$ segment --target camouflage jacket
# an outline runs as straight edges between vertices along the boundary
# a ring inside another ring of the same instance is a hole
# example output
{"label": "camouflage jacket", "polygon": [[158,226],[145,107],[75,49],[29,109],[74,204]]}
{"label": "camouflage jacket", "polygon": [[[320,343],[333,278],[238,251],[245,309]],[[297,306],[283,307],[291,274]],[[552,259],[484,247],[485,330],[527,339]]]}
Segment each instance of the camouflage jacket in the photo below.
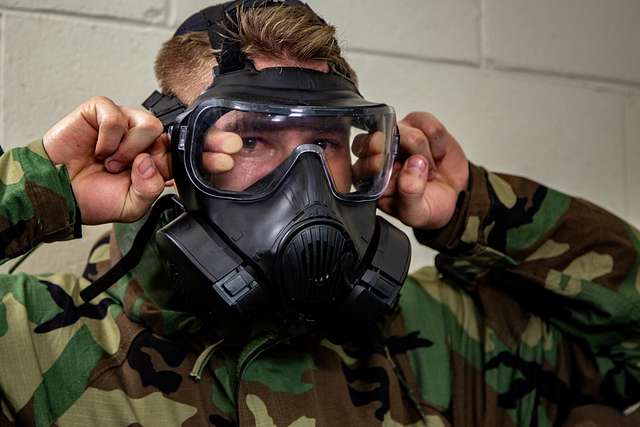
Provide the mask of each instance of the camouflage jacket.
{"label": "camouflage jacket", "polygon": [[[605,425],[635,425],[618,413],[640,400],[640,233],[630,225],[586,201],[573,198],[523,178],[492,173],[471,164],[470,186],[459,198],[455,216],[445,228],[432,232],[415,232],[420,241],[440,251],[435,267],[421,269],[406,280],[399,308],[384,325],[380,340],[370,346],[342,345],[319,339],[280,341],[261,336],[237,352],[218,348],[194,316],[169,309],[173,291],[153,245],[146,246],[144,260],[108,291],[85,304],[78,292],[129,249],[137,225],[117,225],[113,233],[96,243],[83,278],[67,274],[0,276],[0,426],[222,426],[245,425],[274,426],[530,426],[579,425],[584,415]],[[40,242],[78,237],[80,219],[65,169],[52,166],[39,141],[27,147],[13,149],[0,157],[0,259],[5,260],[21,255]]]}

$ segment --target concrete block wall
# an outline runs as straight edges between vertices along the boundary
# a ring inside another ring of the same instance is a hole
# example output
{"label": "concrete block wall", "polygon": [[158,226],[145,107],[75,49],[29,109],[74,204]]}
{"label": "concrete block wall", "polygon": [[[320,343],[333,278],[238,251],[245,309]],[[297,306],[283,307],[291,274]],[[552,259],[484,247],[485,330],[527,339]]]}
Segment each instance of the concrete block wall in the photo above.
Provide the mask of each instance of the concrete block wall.
{"label": "concrete block wall", "polygon": [[[336,26],[347,56],[360,75],[361,87],[367,97],[394,105],[400,117],[413,110],[432,111],[455,135],[472,161],[498,171],[528,176],[569,193],[587,198],[640,226],[640,25],[640,3],[636,0],[567,0],[563,2],[548,0],[405,0],[392,2],[380,0],[308,0],[315,9]],[[214,2],[203,0],[113,0],[109,2],[72,0],[0,0],[0,95],[1,101],[0,142],[5,149],[41,136],[45,130],[84,99],[97,94],[109,96],[121,104],[138,105],[155,86],[152,65],[156,50],[186,16]],[[80,270],[92,240],[107,227],[90,227],[85,241],[50,244],[20,268],[32,272]],[[433,251],[414,244],[413,269],[432,262]]]}

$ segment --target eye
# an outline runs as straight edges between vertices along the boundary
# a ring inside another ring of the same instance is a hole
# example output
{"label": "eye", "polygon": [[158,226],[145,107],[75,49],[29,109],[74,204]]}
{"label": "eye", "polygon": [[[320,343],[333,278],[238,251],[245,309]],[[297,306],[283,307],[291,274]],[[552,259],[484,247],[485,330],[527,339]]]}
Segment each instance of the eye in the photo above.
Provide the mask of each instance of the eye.
{"label": "eye", "polygon": [[255,149],[258,142],[257,138],[251,137],[247,137],[249,138],[243,138],[243,150],[251,152]]}
{"label": "eye", "polygon": [[318,146],[324,150],[328,147],[334,145],[333,143],[325,139],[314,140],[314,144]]}

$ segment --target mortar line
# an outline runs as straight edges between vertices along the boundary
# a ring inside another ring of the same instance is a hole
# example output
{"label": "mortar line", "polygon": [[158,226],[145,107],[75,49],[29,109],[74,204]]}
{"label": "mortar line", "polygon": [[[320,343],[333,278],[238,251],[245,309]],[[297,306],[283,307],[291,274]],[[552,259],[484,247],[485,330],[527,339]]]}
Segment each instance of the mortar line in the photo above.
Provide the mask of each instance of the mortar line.
{"label": "mortar line", "polygon": [[361,47],[352,47],[345,47],[343,51],[347,52],[358,53],[370,55],[381,56],[400,59],[413,60],[421,62],[442,64],[446,65],[461,66],[473,68],[478,68],[479,64],[477,61],[436,57],[422,56],[401,52],[393,52],[384,50],[380,50]]}
{"label": "mortar line", "polygon": [[516,74],[536,75],[546,77],[552,77],[561,79],[587,83],[608,84],[627,87],[631,89],[640,89],[640,82],[612,77],[605,77],[588,74],[583,74],[571,72],[558,71],[534,69],[523,67],[503,65],[494,63],[490,64],[487,64],[489,69]]}
{"label": "mortar line", "polygon": [[[548,79],[557,79],[556,83],[616,94],[633,94],[640,93],[640,83],[631,82],[624,80],[605,78],[575,74],[560,73],[541,70],[521,69],[516,69],[512,67],[494,66],[487,60],[485,71],[502,74],[515,77],[525,77],[533,79],[540,82],[544,82]],[[477,69],[480,68],[478,63],[472,61],[433,57],[428,57],[409,54],[357,47],[344,48],[345,52],[357,53],[381,57],[394,58],[405,60],[411,60],[429,64],[454,66]]]}
{"label": "mortar line", "polygon": [[68,18],[68,20],[76,20],[93,23],[116,25],[126,27],[161,29],[169,29],[165,19],[165,23],[154,23],[140,19],[124,17],[116,17],[107,15],[95,14],[87,14],[70,11],[63,11],[40,8],[28,8],[8,6],[0,6],[0,13],[8,12],[20,16],[48,16],[58,18]]}

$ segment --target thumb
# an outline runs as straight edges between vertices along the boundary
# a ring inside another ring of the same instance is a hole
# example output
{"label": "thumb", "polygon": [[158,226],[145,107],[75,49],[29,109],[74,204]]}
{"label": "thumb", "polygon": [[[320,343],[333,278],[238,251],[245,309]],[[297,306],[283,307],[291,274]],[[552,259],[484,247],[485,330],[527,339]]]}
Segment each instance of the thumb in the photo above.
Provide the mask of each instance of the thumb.
{"label": "thumb", "polygon": [[151,156],[145,152],[137,156],[134,160],[131,171],[131,184],[123,210],[122,221],[135,221],[144,215],[149,209],[151,205],[162,192],[164,188],[165,180],[157,169]]}
{"label": "thumb", "polygon": [[420,155],[415,155],[407,159],[397,178],[398,202],[398,218],[407,225],[414,227],[419,227],[428,221],[431,213],[429,207],[424,200],[424,194],[427,186],[428,166],[427,159]]}

